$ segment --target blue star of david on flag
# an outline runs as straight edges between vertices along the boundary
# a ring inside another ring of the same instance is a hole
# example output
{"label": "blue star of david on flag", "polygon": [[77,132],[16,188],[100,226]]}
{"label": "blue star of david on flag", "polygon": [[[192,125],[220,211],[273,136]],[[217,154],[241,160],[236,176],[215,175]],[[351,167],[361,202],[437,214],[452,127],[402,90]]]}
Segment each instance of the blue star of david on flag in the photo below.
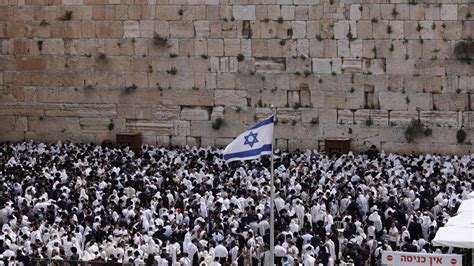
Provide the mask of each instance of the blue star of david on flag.
{"label": "blue star of david on flag", "polygon": [[272,154],[273,138],[274,117],[273,115],[259,122],[249,129],[245,131],[235,138],[225,149],[223,153],[224,160],[227,162],[236,161],[250,160],[259,158],[262,155]]}
{"label": "blue star of david on flag", "polygon": [[243,137],[245,138],[244,145],[248,145],[252,148],[254,144],[259,142],[257,138],[258,133],[253,133],[251,130],[248,135]]}

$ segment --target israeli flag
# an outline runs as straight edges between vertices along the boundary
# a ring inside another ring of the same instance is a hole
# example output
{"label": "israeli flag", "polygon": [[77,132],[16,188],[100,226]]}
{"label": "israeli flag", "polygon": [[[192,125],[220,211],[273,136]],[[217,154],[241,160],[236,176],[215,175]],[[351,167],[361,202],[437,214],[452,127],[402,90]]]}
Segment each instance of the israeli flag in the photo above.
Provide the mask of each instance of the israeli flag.
{"label": "israeli flag", "polygon": [[224,153],[224,160],[227,162],[242,160],[240,161],[255,159],[265,154],[272,154],[272,143],[274,123],[274,116],[272,115],[241,134],[235,139],[225,148]]}

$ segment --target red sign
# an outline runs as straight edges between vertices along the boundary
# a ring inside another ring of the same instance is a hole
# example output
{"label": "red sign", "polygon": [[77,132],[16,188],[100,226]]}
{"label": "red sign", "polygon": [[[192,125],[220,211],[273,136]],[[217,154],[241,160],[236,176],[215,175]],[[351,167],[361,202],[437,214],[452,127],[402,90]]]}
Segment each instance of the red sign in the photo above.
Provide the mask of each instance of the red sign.
{"label": "red sign", "polygon": [[395,252],[386,251],[382,251],[382,265],[405,266],[425,266],[462,266],[462,256],[457,254],[445,254],[423,253]]}

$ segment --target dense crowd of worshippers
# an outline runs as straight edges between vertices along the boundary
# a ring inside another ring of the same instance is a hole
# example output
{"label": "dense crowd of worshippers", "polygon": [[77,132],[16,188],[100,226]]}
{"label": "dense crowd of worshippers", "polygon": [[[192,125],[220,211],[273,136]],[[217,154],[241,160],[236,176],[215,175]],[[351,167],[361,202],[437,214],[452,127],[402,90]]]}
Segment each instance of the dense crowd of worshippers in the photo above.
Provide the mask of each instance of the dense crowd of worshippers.
{"label": "dense crowd of worshippers", "polygon": [[[104,145],[65,143],[46,144],[30,142],[0,144],[0,265],[29,265],[40,262],[63,261],[96,261],[156,265],[269,265],[269,218],[270,174],[268,157],[252,161],[225,163],[222,158],[222,150],[211,148],[166,148],[143,145],[141,154],[135,154],[126,147],[115,148]],[[351,153],[332,158],[316,151],[297,151],[292,153],[276,150],[274,163],[276,195],[275,201],[275,265],[378,265],[383,250],[429,253],[445,253],[453,250],[430,245],[436,232],[457,209],[462,201],[473,189],[473,169],[470,156],[402,155],[373,152],[356,155]]]}

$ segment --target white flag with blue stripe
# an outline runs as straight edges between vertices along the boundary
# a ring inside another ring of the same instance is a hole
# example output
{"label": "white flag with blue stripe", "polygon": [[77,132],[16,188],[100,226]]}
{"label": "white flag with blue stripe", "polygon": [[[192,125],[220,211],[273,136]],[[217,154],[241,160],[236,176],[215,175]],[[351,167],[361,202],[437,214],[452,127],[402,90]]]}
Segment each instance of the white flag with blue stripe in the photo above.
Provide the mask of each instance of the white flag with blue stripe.
{"label": "white flag with blue stripe", "polygon": [[225,148],[224,153],[224,160],[227,162],[242,160],[248,160],[255,159],[265,154],[272,154],[272,143],[274,123],[274,117],[273,115],[260,122],[248,130],[241,134],[235,139]]}

